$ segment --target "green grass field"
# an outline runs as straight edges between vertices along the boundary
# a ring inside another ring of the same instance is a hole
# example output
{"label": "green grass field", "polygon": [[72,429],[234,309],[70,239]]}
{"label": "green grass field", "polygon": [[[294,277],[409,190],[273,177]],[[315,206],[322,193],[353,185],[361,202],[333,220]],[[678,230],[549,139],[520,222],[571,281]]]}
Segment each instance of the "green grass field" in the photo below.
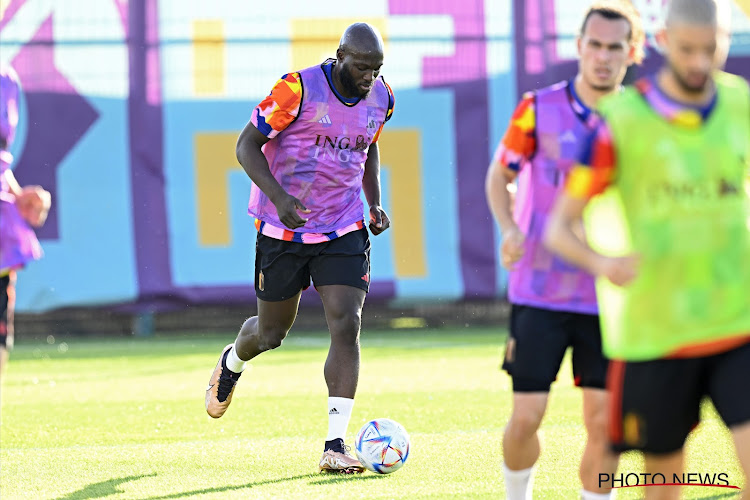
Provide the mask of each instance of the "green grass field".
{"label": "green grass field", "polygon": [[[363,423],[374,417],[389,417],[402,423],[411,434],[412,451],[403,469],[386,477],[367,472],[360,476],[320,475],[316,473],[327,428],[326,391],[322,369],[329,342],[325,333],[293,333],[279,350],[259,356],[240,381],[228,414],[216,421],[205,415],[204,390],[221,348],[234,338],[233,332],[202,336],[165,335],[147,339],[68,339],[66,343],[18,343],[3,381],[0,468],[0,496],[4,499],[123,499],[244,498],[317,499],[342,498],[381,499],[496,499],[505,496],[500,470],[502,430],[510,412],[510,379],[498,369],[505,332],[486,329],[465,329],[460,331],[408,330],[362,332],[362,371],[348,442]],[[579,391],[572,387],[568,359],[554,388],[542,430],[543,450],[535,480],[534,499],[578,499],[577,463],[583,446]],[[705,421],[690,439],[689,471],[728,473],[731,484],[743,484],[729,435],[724,431],[710,406],[705,407]],[[731,498],[735,495],[719,488],[686,488],[686,498]],[[641,472],[639,457],[627,454],[621,461],[621,472]],[[643,489],[620,490],[618,498],[640,498]]]}

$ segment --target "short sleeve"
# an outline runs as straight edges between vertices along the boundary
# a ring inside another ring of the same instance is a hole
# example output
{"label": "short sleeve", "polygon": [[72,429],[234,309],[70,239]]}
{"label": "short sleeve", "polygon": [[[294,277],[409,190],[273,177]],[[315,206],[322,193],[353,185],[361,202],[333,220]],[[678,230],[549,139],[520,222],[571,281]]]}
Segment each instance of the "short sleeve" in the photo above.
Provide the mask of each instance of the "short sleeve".
{"label": "short sleeve", "polygon": [[251,123],[262,133],[270,139],[274,138],[279,133],[285,129],[295,120],[299,113],[301,105],[303,90],[301,78],[299,73],[290,73],[285,75],[276,83],[271,92],[252,112]]}
{"label": "short sleeve", "polygon": [[572,197],[588,199],[605,191],[615,178],[616,168],[616,153],[610,129],[604,120],[600,120],[592,132],[582,141],[578,162],[571,172],[566,183],[566,193]]}
{"label": "short sleeve", "polygon": [[534,94],[526,93],[513,113],[508,127],[503,138],[496,149],[493,159],[505,167],[516,172],[520,170],[523,164],[530,160],[536,150],[536,135],[535,130],[536,126],[535,99]]}
{"label": "short sleeve", "polygon": [[388,98],[388,107],[386,112],[386,116],[383,124],[379,128],[372,141],[373,144],[378,140],[385,123],[389,121],[393,113],[395,105],[395,97],[393,92],[390,86],[381,78],[381,80],[387,90]]}

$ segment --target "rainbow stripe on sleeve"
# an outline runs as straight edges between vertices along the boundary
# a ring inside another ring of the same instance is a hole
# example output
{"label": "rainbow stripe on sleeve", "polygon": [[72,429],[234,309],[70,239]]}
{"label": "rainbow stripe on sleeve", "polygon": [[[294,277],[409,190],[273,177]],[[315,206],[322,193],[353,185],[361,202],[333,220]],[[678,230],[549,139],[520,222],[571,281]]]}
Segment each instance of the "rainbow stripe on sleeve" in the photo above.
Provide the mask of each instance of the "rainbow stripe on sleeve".
{"label": "rainbow stripe on sleeve", "polygon": [[299,73],[287,73],[277,82],[271,92],[253,111],[251,121],[256,128],[270,139],[274,138],[280,132],[287,128],[298,116],[302,100],[303,88]]}
{"label": "rainbow stripe on sleeve", "polygon": [[514,112],[507,130],[494,155],[494,161],[514,171],[519,171],[524,163],[533,155],[536,149],[536,137],[535,132],[536,124],[535,101],[533,94],[525,94]]}
{"label": "rainbow stripe on sleeve", "polygon": [[615,174],[616,158],[610,130],[602,120],[588,138],[584,139],[578,164],[572,169],[566,184],[566,193],[572,197],[588,199],[604,191],[613,181]]}

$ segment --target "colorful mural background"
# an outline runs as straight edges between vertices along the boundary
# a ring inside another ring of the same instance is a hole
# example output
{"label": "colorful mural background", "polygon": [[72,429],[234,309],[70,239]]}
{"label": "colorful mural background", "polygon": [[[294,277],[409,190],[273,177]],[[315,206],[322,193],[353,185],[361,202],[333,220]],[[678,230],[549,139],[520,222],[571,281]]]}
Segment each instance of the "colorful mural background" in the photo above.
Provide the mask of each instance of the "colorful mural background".
{"label": "colorful mural background", "polygon": [[[367,3],[285,0],[283,12],[272,2],[173,0],[0,0],[0,60],[13,65],[22,82],[21,128],[13,148],[16,175],[22,183],[40,183],[52,192],[54,202],[47,224],[38,232],[47,255],[20,274],[17,308],[24,313],[76,306],[110,306],[136,309],[253,301],[254,226],[245,211],[251,183],[234,158],[234,142],[253,109],[281,75],[319,62],[334,54],[341,31],[352,22],[363,19],[379,27],[386,40],[386,60],[382,73],[396,93],[396,110],[381,139],[384,203],[394,222],[392,230],[373,240],[372,300],[399,301],[482,299],[502,296],[506,277],[496,261],[498,233],[484,202],[484,173],[520,92],[570,77],[575,70],[575,37],[587,0],[377,0]],[[734,2],[735,37],[729,69],[750,76],[750,4],[744,0]],[[636,0],[653,33],[662,1]],[[653,49],[644,70],[659,64]]]}

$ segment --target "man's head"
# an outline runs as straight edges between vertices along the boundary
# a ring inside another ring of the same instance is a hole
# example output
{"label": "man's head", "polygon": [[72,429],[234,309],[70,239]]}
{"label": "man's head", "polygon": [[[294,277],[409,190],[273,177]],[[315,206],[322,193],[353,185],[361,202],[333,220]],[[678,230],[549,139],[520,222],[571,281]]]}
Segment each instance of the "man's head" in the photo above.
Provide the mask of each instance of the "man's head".
{"label": "man's head", "polygon": [[658,40],[665,52],[667,66],[677,84],[688,94],[701,94],[711,80],[711,73],[724,66],[728,55],[730,30],[729,7],[724,0],[671,0],[666,8],[665,26],[658,34]]}
{"label": "man's head", "polygon": [[640,63],[643,58],[643,46],[645,37],[640,16],[628,0],[596,1],[589,9],[584,18],[578,39],[579,73],[585,84],[598,91],[606,92],[611,91],[621,84],[628,67],[634,63]]}
{"label": "man's head", "polygon": [[338,73],[344,93],[347,97],[365,97],[370,91],[383,63],[383,41],[377,29],[367,23],[356,23],[349,26],[341,37],[340,44],[336,54],[337,58]]}

